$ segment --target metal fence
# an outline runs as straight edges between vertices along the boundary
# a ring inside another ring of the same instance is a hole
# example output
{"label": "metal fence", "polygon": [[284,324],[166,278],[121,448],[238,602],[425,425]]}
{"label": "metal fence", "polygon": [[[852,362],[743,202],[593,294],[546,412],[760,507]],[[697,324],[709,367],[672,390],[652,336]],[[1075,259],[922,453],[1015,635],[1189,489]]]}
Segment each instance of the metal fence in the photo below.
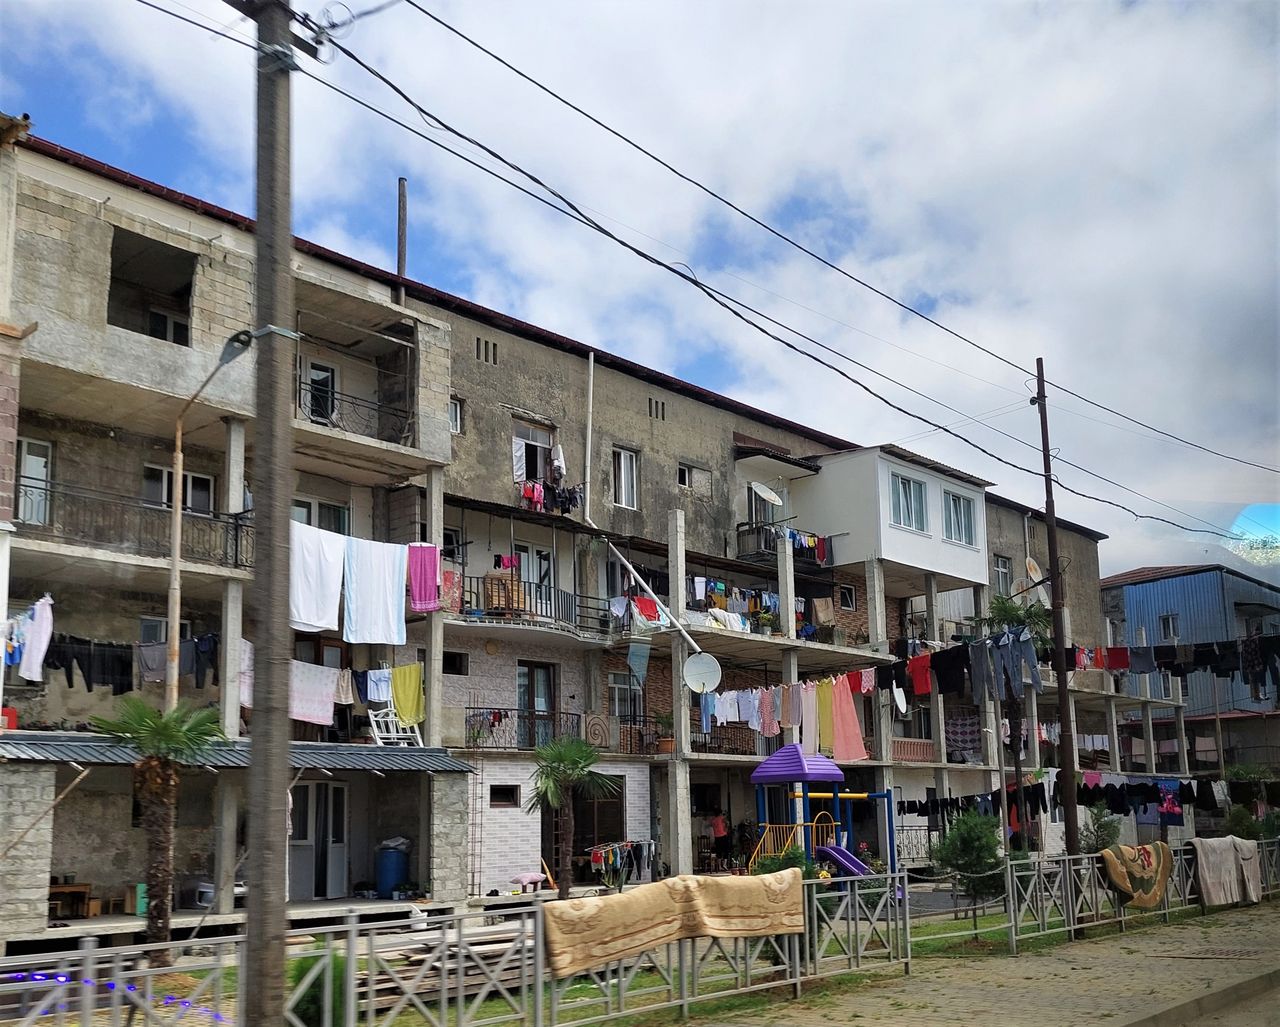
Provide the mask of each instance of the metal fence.
{"label": "metal fence", "polygon": [[[769,990],[799,997],[805,982],[878,967],[909,971],[914,947],[983,935],[1007,936],[1011,952],[1024,940],[1101,926],[1170,919],[1173,912],[1199,909],[1193,851],[1178,849],[1166,894],[1158,908],[1139,914],[1118,903],[1096,856],[1014,860],[995,871],[994,913],[965,928],[927,906],[917,911],[906,873],[804,882],[804,933],[735,939],[699,938],[664,944],[560,980],[550,977],[541,903],[490,911],[421,915],[416,921],[361,923],[354,913],[338,924],[291,931],[288,952],[286,1023],[295,1027],[389,1027],[410,1022],[437,1027],[520,1025],[527,1027],[583,1027],[627,1014],[672,1009],[687,1014],[701,1002]],[[246,978],[240,973],[247,939],[239,936],[172,944],[175,966],[151,969],[146,962],[157,946],[98,947],[87,938],[78,951],[59,956],[17,956],[0,959],[0,1023],[23,1025],[92,1025],[170,1027],[186,1023],[243,1023]],[[1260,844],[1263,897],[1280,898],[1280,840]]]}
{"label": "metal fence", "polygon": [[581,737],[581,715],[576,713],[544,712],[520,708],[466,707],[465,712],[465,749],[534,749],[555,739],[566,737]]}
{"label": "metal fence", "polygon": [[305,382],[300,384],[298,398],[298,418],[312,423],[383,441],[409,446],[413,443],[412,420],[409,409],[339,392],[327,386]]}

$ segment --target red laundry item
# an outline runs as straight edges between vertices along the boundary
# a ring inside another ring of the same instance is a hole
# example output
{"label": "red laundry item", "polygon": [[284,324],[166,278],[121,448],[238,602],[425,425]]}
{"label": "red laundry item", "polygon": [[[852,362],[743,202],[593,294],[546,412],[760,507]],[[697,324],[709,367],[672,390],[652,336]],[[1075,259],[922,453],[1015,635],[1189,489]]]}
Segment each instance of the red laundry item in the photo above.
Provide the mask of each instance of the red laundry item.
{"label": "red laundry item", "polygon": [[818,562],[821,563],[825,562],[826,556],[826,549],[827,539],[823,537],[817,537],[816,556]]}
{"label": "red laundry item", "polygon": [[930,667],[931,661],[931,654],[927,652],[907,660],[907,671],[913,686],[913,694],[917,696],[930,694],[932,690]]}
{"label": "red laundry item", "polygon": [[1108,669],[1114,671],[1127,671],[1130,665],[1129,654],[1129,648],[1123,647],[1108,647],[1106,650],[1106,661]]}
{"label": "red laundry item", "polygon": [[1082,647],[1078,647],[1075,652],[1075,661],[1076,669],[1082,671],[1087,669],[1087,650]]}
{"label": "red laundry item", "polygon": [[657,605],[655,601],[648,597],[635,597],[632,601],[640,615],[647,621],[655,622],[659,620],[659,614]]}
{"label": "red laundry item", "polygon": [[1093,665],[1094,669],[1107,669],[1107,649],[1100,646],[1095,649]]}

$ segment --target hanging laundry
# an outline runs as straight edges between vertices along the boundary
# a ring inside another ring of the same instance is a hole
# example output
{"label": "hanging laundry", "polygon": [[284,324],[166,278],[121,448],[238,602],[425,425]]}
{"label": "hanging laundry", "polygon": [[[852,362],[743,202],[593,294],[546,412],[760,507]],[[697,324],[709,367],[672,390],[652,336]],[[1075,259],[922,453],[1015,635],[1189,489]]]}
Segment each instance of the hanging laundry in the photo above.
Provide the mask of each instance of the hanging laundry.
{"label": "hanging laundry", "polygon": [[396,667],[391,670],[391,688],[392,700],[397,716],[401,723],[410,726],[415,725],[424,721],[423,666],[420,662]]}
{"label": "hanging laundry", "polygon": [[1153,646],[1142,646],[1140,647],[1130,647],[1128,651],[1130,674],[1151,674],[1156,672],[1156,665]]}
{"label": "hanging laundry", "polygon": [[526,480],[526,444],[524,440],[517,438],[512,438],[512,467],[513,481],[519,483]]}
{"label": "hanging laundry", "polygon": [[834,682],[830,677],[820,680],[817,685],[818,748],[820,752],[828,753],[832,751],[834,740],[834,709],[833,704]]}
{"label": "hanging laundry", "polygon": [[797,686],[790,684],[780,685],[779,710],[778,718],[780,728],[785,729],[793,728],[798,726],[798,719],[793,716],[792,707],[792,694]]}
{"label": "hanging laundry", "polygon": [[633,677],[633,682],[643,687],[646,678],[652,646],[648,640],[643,638],[634,638],[629,644],[627,656],[627,664]]}
{"label": "hanging laundry", "polygon": [[204,688],[211,672],[215,685],[219,684],[217,667],[218,663],[218,650],[220,642],[220,636],[216,633],[209,632],[194,639],[195,657],[194,677],[197,688]]}
{"label": "hanging laundry", "polygon": [[980,705],[996,696],[994,673],[992,667],[989,641],[980,640],[969,645],[970,683],[974,705]]}
{"label": "hanging laundry", "polygon": [[367,673],[367,702],[388,702],[392,701],[391,682],[391,669],[385,668],[370,669]]}
{"label": "hanging laundry", "polygon": [[700,721],[700,729],[703,734],[709,734],[712,729],[712,716],[715,710],[716,697],[714,692],[702,692],[699,697]]}
{"label": "hanging laundry", "polygon": [[135,645],[135,658],[138,666],[140,681],[144,683],[163,683],[166,679],[167,657],[167,642],[155,642],[153,643],[140,643]]}
{"label": "hanging laundry", "polygon": [[911,680],[913,693],[916,696],[929,695],[932,690],[932,685],[930,673],[931,661],[931,654],[926,652],[920,655],[912,657],[907,661],[907,672]]}
{"label": "hanging laundry", "polygon": [[289,715],[291,719],[324,726],[332,725],[334,718],[334,698],[337,686],[338,668],[334,668],[292,660],[290,664]]}
{"label": "hanging laundry", "polygon": [[804,682],[800,686],[802,714],[801,719],[801,738],[802,750],[805,755],[816,755],[818,751],[819,740],[818,733],[818,707],[817,686],[811,682]]}
{"label": "hanging laundry", "polygon": [[408,565],[410,600],[410,608],[415,612],[433,612],[440,609],[441,564],[439,548],[433,545],[423,544],[409,545],[408,556]]}
{"label": "hanging laundry", "polygon": [[28,681],[41,681],[44,660],[53,632],[52,600],[47,594],[36,602],[30,612],[30,622],[25,628],[23,643],[23,652],[19,667],[19,676]]}
{"label": "hanging laundry", "polygon": [[960,695],[963,691],[966,670],[971,668],[968,646],[959,645],[937,651],[931,655],[930,668],[936,677],[940,694]]}
{"label": "hanging laundry", "polygon": [[763,689],[760,693],[759,712],[760,732],[763,737],[776,737],[780,732],[779,717],[777,707],[777,702],[781,692],[779,687]]}
{"label": "hanging laundry", "polygon": [[1106,657],[1107,669],[1117,673],[1129,670],[1129,648],[1122,646],[1115,646],[1106,648]]}
{"label": "hanging laundry", "polygon": [[854,762],[868,759],[855,700],[847,676],[841,675],[835,679],[833,690],[833,757],[836,762]]}
{"label": "hanging laundry", "polygon": [[759,702],[760,692],[753,689],[743,690],[738,693],[739,718],[746,723],[749,728],[756,730],[760,730]]}
{"label": "hanging laundry", "polygon": [[290,521],[290,577],[289,600],[290,625],[295,631],[312,632],[338,629],[339,614],[347,540],[346,536],[294,521]]}
{"label": "hanging laundry", "polygon": [[406,639],[405,604],[404,600],[408,546],[351,538],[346,541],[344,595],[344,616],[343,637],[348,643],[382,644],[404,646]]}
{"label": "hanging laundry", "polygon": [[457,613],[462,611],[463,580],[462,576],[458,571],[448,570],[442,574],[442,608],[447,611]]}
{"label": "hanging laundry", "polygon": [[338,676],[334,699],[335,703],[345,705],[353,705],[355,700],[354,691],[353,672],[349,669],[341,669]]}
{"label": "hanging laundry", "polygon": [[832,598],[827,597],[825,598],[818,598],[813,600],[814,612],[814,616],[816,624],[825,626],[835,624],[834,606]]}

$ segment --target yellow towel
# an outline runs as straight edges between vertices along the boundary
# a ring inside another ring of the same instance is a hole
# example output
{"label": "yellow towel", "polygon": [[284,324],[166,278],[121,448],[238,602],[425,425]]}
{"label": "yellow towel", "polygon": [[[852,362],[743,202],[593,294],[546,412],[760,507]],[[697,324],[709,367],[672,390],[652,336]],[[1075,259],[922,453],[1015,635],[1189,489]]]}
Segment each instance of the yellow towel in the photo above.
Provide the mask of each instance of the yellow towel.
{"label": "yellow towel", "polygon": [[819,750],[829,755],[833,750],[835,735],[834,700],[834,684],[832,678],[824,678],[817,683],[817,707],[819,734]]}
{"label": "yellow towel", "polygon": [[391,672],[391,688],[393,705],[400,721],[409,727],[424,721],[423,666],[420,662],[407,665],[395,667]]}

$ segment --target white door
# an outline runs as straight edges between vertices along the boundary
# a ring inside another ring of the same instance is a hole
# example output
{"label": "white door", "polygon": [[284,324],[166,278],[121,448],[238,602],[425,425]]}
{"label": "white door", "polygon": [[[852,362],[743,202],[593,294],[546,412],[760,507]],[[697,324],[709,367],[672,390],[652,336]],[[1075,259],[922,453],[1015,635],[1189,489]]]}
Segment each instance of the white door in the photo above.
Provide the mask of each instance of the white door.
{"label": "white door", "polygon": [[335,366],[313,361],[307,361],[306,375],[303,381],[304,388],[301,405],[311,421],[318,424],[333,425],[337,421],[338,379],[338,370]]}
{"label": "white door", "polygon": [[315,900],[315,784],[310,782],[294,784],[290,794],[291,802],[287,899],[292,902],[304,902]]}
{"label": "white door", "polygon": [[340,898],[348,895],[348,849],[349,809],[347,784],[334,782],[328,785],[327,846],[327,886],[325,898]]}
{"label": "white door", "polygon": [[525,584],[526,600],[525,609],[539,616],[555,617],[555,595],[554,568],[551,550],[526,543],[516,543],[513,550],[520,560],[520,575]]}
{"label": "white door", "polygon": [[52,445],[46,442],[20,438],[18,442],[18,481],[16,518],[23,523],[44,525],[50,522],[50,499],[48,489],[51,469]]}

